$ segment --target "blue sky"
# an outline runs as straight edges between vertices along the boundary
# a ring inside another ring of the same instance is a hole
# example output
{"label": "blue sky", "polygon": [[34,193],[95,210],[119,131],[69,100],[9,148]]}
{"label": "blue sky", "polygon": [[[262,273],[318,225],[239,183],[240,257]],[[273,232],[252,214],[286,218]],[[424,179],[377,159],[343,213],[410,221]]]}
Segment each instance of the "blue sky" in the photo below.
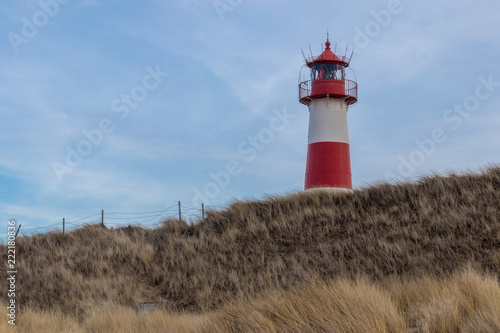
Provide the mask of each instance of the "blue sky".
{"label": "blue sky", "polygon": [[[156,219],[175,214],[180,199],[188,217],[196,217],[202,200],[209,207],[223,207],[235,199],[260,199],[269,194],[283,194],[303,189],[307,143],[308,111],[297,99],[297,81],[303,60],[300,49],[318,55],[329,30],[331,42],[343,49],[347,43],[355,50],[351,64],[359,85],[359,102],[348,111],[353,181],[356,188],[387,180],[415,179],[428,173],[475,170],[500,161],[500,48],[499,1],[312,1],[183,0],[159,1],[42,0],[5,3],[0,9],[0,61],[0,220],[14,219],[28,227],[58,224],[64,218],[70,222],[99,212],[159,212],[170,207]],[[117,215],[117,222],[143,222],[140,217]]]}

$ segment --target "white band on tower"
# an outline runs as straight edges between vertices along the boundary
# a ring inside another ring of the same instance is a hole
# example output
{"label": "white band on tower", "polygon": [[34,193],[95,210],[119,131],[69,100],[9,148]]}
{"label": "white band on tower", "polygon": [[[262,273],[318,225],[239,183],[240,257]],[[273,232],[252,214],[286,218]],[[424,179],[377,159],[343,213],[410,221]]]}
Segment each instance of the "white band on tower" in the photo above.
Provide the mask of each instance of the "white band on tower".
{"label": "white band on tower", "polygon": [[339,98],[327,98],[314,99],[309,106],[310,113],[309,126],[309,133],[308,142],[309,144],[317,142],[336,142],[349,143],[347,120],[347,105]]}

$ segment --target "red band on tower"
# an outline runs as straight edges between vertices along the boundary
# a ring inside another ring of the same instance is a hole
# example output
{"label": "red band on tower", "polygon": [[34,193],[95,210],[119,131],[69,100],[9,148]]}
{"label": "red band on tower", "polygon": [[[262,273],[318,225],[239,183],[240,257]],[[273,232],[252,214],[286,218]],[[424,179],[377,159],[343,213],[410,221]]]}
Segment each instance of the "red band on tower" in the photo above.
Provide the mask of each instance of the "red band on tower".
{"label": "red band on tower", "polygon": [[352,189],[352,184],[350,158],[349,144],[337,142],[317,142],[308,145],[305,184],[305,189],[324,187],[331,187]]}

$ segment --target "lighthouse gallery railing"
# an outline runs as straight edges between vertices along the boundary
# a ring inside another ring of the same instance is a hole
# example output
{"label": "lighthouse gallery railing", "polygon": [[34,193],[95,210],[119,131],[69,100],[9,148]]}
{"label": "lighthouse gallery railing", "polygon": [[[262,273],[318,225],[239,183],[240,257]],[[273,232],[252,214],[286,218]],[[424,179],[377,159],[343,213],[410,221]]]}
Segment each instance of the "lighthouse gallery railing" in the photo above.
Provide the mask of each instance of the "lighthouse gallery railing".
{"label": "lighthouse gallery railing", "polygon": [[[357,100],[357,83],[351,80],[346,79],[345,82],[345,95],[349,97],[353,98]],[[309,81],[304,81],[299,84],[299,100],[301,100],[310,96],[311,92],[311,84],[312,80],[307,80]]]}

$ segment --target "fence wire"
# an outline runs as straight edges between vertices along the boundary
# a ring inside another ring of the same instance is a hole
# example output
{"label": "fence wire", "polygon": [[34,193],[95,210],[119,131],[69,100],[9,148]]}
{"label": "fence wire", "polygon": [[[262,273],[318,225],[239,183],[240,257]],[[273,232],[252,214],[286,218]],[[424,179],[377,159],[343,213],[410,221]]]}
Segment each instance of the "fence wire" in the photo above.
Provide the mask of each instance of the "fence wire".
{"label": "fence wire", "polygon": [[[106,226],[119,227],[125,227],[129,225],[137,226],[145,228],[154,228],[160,226],[162,222],[168,219],[179,219],[179,205],[175,204],[162,210],[138,212],[104,212],[89,215],[75,220],[64,222],[64,228],[65,232],[69,232],[87,225],[98,224],[102,223]],[[22,221],[17,221],[20,228],[18,236],[31,236],[39,234],[45,234],[63,230],[63,219],[61,218],[60,222],[56,222],[51,224],[41,226],[28,224],[23,224]],[[201,221],[203,216],[202,207],[198,208],[181,204],[181,220],[192,223]],[[209,210],[220,210],[228,207],[214,205],[204,206],[205,212]],[[7,235],[7,231],[0,231],[0,235]]]}

